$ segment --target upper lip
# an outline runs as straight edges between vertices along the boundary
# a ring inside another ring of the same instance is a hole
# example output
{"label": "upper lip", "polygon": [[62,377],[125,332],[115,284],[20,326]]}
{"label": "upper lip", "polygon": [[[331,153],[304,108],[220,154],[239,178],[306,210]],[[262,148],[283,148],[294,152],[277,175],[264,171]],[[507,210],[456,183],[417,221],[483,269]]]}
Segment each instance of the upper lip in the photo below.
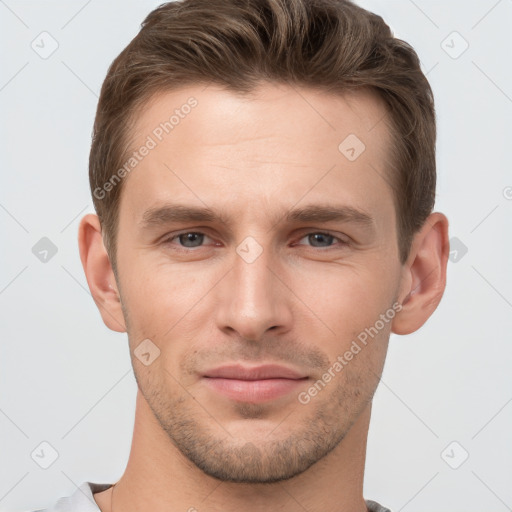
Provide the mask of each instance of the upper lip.
{"label": "upper lip", "polygon": [[245,366],[238,364],[233,364],[214,368],[205,372],[203,377],[245,380],[257,380],[282,378],[289,379],[301,379],[307,376],[296,370],[283,366],[271,364],[256,366]]}

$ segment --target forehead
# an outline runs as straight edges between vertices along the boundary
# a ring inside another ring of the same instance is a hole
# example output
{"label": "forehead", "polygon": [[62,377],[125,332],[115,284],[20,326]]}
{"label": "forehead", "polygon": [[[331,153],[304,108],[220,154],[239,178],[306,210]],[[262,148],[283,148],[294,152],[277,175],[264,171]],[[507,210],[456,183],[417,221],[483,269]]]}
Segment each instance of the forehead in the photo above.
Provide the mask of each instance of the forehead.
{"label": "forehead", "polygon": [[259,212],[290,207],[300,201],[317,202],[323,199],[352,206],[367,206],[377,216],[391,213],[392,193],[387,176],[390,138],[385,107],[375,93],[365,90],[335,95],[312,89],[264,83],[249,94],[237,94],[214,85],[192,86],[155,95],[142,109],[132,132],[132,151],[139,153],[136,165],[128,172],[121,197],[121,210],[125,210],[131,221],[138,222],[146,209],[161,202],[178,200],[204,206],[212,203],[237,215],[255,215]]}

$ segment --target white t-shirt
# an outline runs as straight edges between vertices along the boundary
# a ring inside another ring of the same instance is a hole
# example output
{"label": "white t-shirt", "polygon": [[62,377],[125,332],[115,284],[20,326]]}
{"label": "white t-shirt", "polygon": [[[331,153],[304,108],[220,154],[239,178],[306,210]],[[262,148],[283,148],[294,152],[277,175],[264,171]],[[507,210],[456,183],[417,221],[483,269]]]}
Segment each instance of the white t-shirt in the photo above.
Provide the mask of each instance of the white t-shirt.
{"label": "white t-shirt", "polygon": [[[48,508],[32,511],[35,512],[101,512],[95,501],[93,495],[107,489],[114,484],[104,484],[89,482],[86,481],[81,484],[71,496],[60,498],[55,504]],[[376,502],[370,500],[366,500],[366,504],[369,512],[392,512],[387,508],[383,507]]]}

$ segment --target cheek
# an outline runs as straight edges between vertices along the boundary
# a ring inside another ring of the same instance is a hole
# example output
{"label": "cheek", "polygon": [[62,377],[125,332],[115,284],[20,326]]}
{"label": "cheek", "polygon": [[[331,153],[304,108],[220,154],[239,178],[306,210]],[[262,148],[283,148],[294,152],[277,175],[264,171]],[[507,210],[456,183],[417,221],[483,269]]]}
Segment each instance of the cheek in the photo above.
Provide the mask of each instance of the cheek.
{"label": "cheek", "polygon": [[356,268],[355,266],[343,265],[337,266],[327,265],[323,267],[319,266],[309,272],[301,272],[301,278],[296,280],[292,288],[298,297],[302,300],[309,310],[308,317],[312,315],[315,322],[308,324],[317,331],[319,324],[324,324],[326,337],[334,340],[335,344],[343,340],[348,340],[357,335],[366,328],[374,324],[379,317],[390,306],[389,291],[391,284],[378,276],[378,272],[373,272],[371,268]]}
{"label": "cheek", "polygon": [[145,260],[141,258],[133,262],[128,273],[121,274],[125,277],[122,287],[123,296],[130,314],[132,326],[146,327],[156,334],[161,335],[187,314],[208,292],[209,288],[207,276],[200,272],[193,271],[189,268],[184,269],[178,265],[167,262],[152,264],[150,257]]}
{"label": "cheek", "polygon": [[[132,267],[133,279],[128,279],[128,283],[123,288],[123,295],[129,319],[129,337],[131,350],[135,351],[142,340],[149,339],[159,348],[159,356],[152,365],[146,369],[151,373],[164,372],[163,367],[176,376],[178,362],[187,357],[188,351],[192,350],[197,340],[205,339],[205,329],[209,316],[204,314],[208,307],[208,294],[218,278],[215,273],[197,267],[192,271],[176,264],[149,265],[141,261],[140,267]],[[170,375],[160,375],[165,379],[170,378],[169,385],[174,382]],[[140,368],[140,372],[145,372],[146,368]]]}
{"label": "cheek", "polygon": [[[386,357],[389,335],[394,312],[390,310],[392,303],[392,274],[388,273],[386,277],[380,274],[381,282],[377,284],[379,273],[368,267],[361,269],[342,267],[335,271],[331,268],[323,277],[324,286],[310,289],[309,297],[303,301],[310,306],[317,317],[305,323],[307,337],[317,340],[331,363],[331,370],[336,376],[331,391],[337,395],[336,403],[348,400],[356,400],[357,396],[347,397],[348,392],[368,398],[374,391]],[[385,320],[381,321],[381,315],[387,313]],[[319,332],[325,333],[320,337]],[[335,362],[340,363],[333,367]]]}

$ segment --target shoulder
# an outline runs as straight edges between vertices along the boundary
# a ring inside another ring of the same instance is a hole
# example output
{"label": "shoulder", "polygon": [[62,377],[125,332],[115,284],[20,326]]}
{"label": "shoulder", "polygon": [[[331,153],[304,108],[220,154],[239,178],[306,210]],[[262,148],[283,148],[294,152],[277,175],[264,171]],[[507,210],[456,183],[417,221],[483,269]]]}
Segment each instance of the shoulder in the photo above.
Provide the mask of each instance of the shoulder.
{"label": "shoulder", "polygon": [[374,501],[370,500],[365,500],[368,510],[368,512],[391,512],[391,510],[385,507]]}
{"label": "shoulder", "polygon": [[85,481],[69,496],[62,497],[49,507],[32,511],[30,512],[101,512],[95,500],[93,495],[103,491],[112,486],[112,484],[105,484]]}

